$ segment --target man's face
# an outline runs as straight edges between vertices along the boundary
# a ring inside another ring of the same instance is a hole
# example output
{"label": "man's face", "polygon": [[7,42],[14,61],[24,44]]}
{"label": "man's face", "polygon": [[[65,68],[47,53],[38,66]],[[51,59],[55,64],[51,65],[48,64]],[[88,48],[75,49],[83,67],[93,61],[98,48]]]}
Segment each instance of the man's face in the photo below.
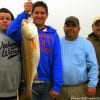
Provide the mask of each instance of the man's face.
{"label": "man's face", "polygon": [[0,15],[0,29],[2,30],[6,30],[8,26],[11,22],[12,21],[11,16],[9,13],[1,12]]}
{"label": "man's face", "polygon": [[45,26],[45,22],[48,16],[47,12],[46,12],[45,8],[40,6],[41,7],[36,7],[34,10],[32,15],[34,23],[38,26],[36,27],[43,28]]}
{"label": "man's face", "polygon": [[80,29],[80,27],[75,25],[74,23],[70,22],[68,23],[66,23],[68,24],[64,26],[64,30],[66,39],[67,39],[71,41],[75,40],[78,36]]}
{"label": "man's face", "polygon": [[92,25],[92,29],[96,36],[100,37],[100,20],[97,21],[97,22]]}

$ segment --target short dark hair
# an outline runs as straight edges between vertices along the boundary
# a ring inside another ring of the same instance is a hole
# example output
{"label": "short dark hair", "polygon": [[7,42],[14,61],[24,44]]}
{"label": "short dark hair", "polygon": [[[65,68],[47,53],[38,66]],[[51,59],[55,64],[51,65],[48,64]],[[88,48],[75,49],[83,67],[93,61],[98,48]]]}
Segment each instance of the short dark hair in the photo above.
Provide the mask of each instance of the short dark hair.
{"label": "short dark hair", "polygon": [[1,8],[0,11],[0,13],[4,12],[5,13],[9,13],[11,15],[11,19],[14,20],[14,17],[11,11],[6,8]]}
{"label": "short dark hair", "polygon": [[45,8],[47,15],[48,13],[48,8],[47,4],[42,1],[38,1],[33,4],[32,12],[33,14],[33,12],[36,7],[40,7],[40,6],[44,8]]}

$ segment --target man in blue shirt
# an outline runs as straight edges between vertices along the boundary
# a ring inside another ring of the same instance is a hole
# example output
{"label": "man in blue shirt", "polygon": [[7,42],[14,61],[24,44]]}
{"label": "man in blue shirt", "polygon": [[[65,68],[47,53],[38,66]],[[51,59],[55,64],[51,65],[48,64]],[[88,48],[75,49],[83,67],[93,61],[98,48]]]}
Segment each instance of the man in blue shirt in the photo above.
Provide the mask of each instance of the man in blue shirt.
{"label": "man in blue shirt", "polygon": [[64,84],[62,90],[60,98],[60,100],[77,100],[75,99],[82,100],[86,100],[86,96],[91,97],[91,96],[95,96],[96,92],[96,88],[98,80],[98,66],[96,57],[94,49],[92,44],[87,40],[79,36],[80,26],[78,18],[73,16],[68,16],[65,21],[64,26],[65,38],[64,36],[61,40],[62,62],[63,60],[63,80]]}

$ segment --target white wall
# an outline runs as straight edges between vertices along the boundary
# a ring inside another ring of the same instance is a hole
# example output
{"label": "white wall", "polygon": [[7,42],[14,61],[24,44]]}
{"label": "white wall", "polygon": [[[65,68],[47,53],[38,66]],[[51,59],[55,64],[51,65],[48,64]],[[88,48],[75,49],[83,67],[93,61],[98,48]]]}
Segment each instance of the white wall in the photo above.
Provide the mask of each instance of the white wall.
{"label": "white wall", "polygon": [[[100,0],[41,0],[46,2],[49,8],[49,16],[47,22],[47,24],[54,26],[58,31],[60,36],[63,36],[64,35],[63,30],[63,25],[65,18],[71,15],[78,17],[80,21],[81,28],[80,35],[84,37],[88,37],[86,36],[91,32],[91,28],[92,20],[94,16],[100,16]],[[23,11],[23,6],[24,2],[28,1],[26,0],[0,0],[0,8],[5,7],[9,9],[13,12],[15,17],[17,16],[17,14]],[[38,0],[33,0],[34,2]]]}

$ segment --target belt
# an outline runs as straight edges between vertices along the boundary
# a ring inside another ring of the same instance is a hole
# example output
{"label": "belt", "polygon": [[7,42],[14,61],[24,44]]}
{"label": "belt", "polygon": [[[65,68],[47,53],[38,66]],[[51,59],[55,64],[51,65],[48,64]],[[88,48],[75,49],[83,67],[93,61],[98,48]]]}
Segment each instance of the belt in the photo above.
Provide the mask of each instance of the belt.
{"label": "belt", "polygon": [[50,83],[50,81],[46,81],[40,80],[33,80],[33,84],[36,83],[36,84],[43,83]]}
{"label": "belt", "polygon": [[78,84],[68,85],[64,84],[63,86],[70,86],[68,87],[72,86],[71,87],[82,85],[86,85],[88,83],[86,82],[82,82]]}

